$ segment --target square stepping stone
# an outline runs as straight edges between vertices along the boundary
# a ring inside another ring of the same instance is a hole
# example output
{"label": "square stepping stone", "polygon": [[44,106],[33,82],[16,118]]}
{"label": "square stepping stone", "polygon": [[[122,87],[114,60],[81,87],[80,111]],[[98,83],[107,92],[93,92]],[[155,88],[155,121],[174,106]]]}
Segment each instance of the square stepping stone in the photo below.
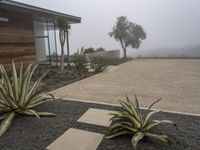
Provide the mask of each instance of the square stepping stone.
{"label": "square stepping stone", "polygon": [[72,128],[70,128],[62,135],[46,148],[49,150],[96,150],[98,146],[103,138],[104,135],[102,134],[86,131]]}
{"label": "square stepping stone", "polygon": [[91,124],[103,126],[107,127],[109,126],[111,122],[110,123],[110,119],[112,116],[108,114],[113,112],[115,111],[104,110],[91,108],[89,109],[79,118],[78,122],[81,122]]}

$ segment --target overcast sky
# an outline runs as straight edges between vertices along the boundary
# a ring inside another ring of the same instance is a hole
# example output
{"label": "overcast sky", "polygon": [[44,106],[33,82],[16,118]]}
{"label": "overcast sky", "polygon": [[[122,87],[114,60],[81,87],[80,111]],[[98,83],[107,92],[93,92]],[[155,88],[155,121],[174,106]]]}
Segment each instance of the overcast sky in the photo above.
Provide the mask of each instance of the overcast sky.
{"label": "overcast sky", "polygon": [[[183,47],[189,45],[196,45],[200,43],[200,0],[15,0],[17,1],[41,7],[65,13],[72,15],[78,16],[82,18],[81,24],[73,25],[71,30],[70,37],[70,49],[72,53],[82,46],[87,47],[103,47],[107,49],[121,49],[120,45],[113,39],[109,38],[108,34],[111,30],[118,16],[127,16],[129,20],[135,23],[142,25],[147,34],[147,38],[142,44],[140,50],[147,51],[151,49],[154,49],[170,47]],[[130,48],[129,52],[132,51]]]}

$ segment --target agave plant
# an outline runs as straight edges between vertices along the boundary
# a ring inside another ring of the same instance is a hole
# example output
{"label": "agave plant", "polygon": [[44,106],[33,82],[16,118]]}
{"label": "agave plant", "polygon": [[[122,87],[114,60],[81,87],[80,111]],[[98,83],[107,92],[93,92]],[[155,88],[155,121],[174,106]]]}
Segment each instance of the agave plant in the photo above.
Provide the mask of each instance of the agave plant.
{"label": "agave plant", "polygon": [[107,63],[108,59],[102,56],[96,55],[94,55],[90,57],[90,67],[96,72],[100,72],[104,71],[107,67],[108,65],[108,61]]}
{"label": "agave plant", "polygon": [[32,86],[30,86],[30,82],[35,69],[37,68],[37,66],[33,67],[30,64],[24,71],[23,69],[23,65],[22,63],[18,74],[14,62],[12,64],[12,70],[11,75],[8,75],[3,65],[0,65],[0,122],[1,120],[0,129],[0,137],[5,133],[10,126],[13,120],[16,115],[24,115],[35,116],[40,119],[40,116],[55,116],[55,114],[47,112],[37,112],[34,110],[32,108],[37,106],[45,102],[49,101],[53,99],[53,96],[49,94],[44,94],[43,90],[39,90],[38,88],[42,79],[47,73],[47,72],[42,75]]}
{"label": "agave plant", "polygon": [[[176,126],[177,125],[173,122],[169,120],[151,120],[152,116],[161,111],[157,110],[151,111],[144,116],[143,117],[141,113],[139,107],[137,96],[135,96],[135,103],[133,103],[126,95],[126,101],[120,101],[120,107],[116,107],[116,112],[111,113],[110,115],[112,115],[111,122],[108,132],[106,135],[106,138],[110,139],[118,136],[126,134],[133,135],[131,142],[132,142],[133,149],[136,149],[138,142],[144,138],[145,137],[150,137],[167,143],[171,143],[171,142],[170,138],[166,135],[158,135],[154,133],[152,133],[152,129],[156,126],[162,124],[172,124]],[[159,99],[149,106],[148,110],[150,110],[152,106],[162,99]]]}
{"label": "agave plant", "polygon": [[79,71],[84,70],[86,69],[87,65],[88,61],[87,63],[87,59],[85,55],[86,54],[75,54],[74,61],[75,68]]}

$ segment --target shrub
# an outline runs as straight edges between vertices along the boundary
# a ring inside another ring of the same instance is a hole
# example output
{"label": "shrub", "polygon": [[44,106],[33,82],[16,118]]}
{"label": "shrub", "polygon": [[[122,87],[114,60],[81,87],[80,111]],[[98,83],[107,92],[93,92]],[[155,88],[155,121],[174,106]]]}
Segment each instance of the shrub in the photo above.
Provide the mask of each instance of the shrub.
{"label": "shrub", "polygon": [[108,64],[107,59],[104,57],[97,55],[92,55],[94,56],[90,56],[89,60],[90,58],[90,67],[96,72],[101,72],[107,68]]}
{"label": "shrub", "polygon": [[94,53],[95,51],[95,49],[91,47],[89,48],[88,48],[84,50],[84,54],[89,53]]}
{"label": "shrub", "polygon": [[[110,114],[114,116],[111,118],[111,122],[108,133],[107,132],[106,138],[110,139],[118,136],[126,134],[133,135],[131,142],[132,142],[133,149],[136,149],[138,142],[144,138],[145,136],[148,137],[154,138],[158,140],[160,140],[164,142],[169,143],[171,142],[169,137],[166,135],[159,135],[152,133],[151,129],[158,125],[163,124],[172,124],[176,126],[177,125],[173,122],[169,120],[151,120],[152,116],[161,111],[156,110],[154,111],[151,111],[144,116],[143,117],[140,111],[138,101],[136,95],[135,97],[135,103],[131,102],[128,97],[126,97],[127,101],[120,101],[120,107],[116,107],[116,112]],[[159,101],[161,100],[159,99],[151,105],[148,109],[149,111],[153,105]]]}
{"label": "shrub", "polygon": [[76,69],[80,71],[83,70],[85,70],[87,66],[87,59],[85,55],[83,54],[75,54],[74,59],[74,64]]}
{"label": "shrub", "polygon": [[36,112],[33,108],[45,102],[49,101],[53,99],[53,95],[43,93],[43,90],[38,90],[41,81],[46,74],[48,72],[44,73],[30,88],[30,84],[33,73],[37,66],[33,67],[30,64],[24,72],[23,68],[23,64],[22,63],[18,74],[14,63],[13,61],[12,68],[12,74],[10,77],[8,74],[3,66],[4,65],[0,65],[0,118],[1,123],[0,130],[0,136],[2,136],[7,130],[10,126],[12,122],[12,121],[16,115],[26,115],[35,116],[40,119],[40,116],[55,116],[55,114],[47,112]]}

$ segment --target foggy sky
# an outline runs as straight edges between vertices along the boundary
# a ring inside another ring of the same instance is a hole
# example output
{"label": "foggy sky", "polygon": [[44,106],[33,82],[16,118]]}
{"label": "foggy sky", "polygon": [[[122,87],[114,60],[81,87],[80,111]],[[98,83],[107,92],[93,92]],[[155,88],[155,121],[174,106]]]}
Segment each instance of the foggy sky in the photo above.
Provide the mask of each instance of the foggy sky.
{"label": "foggy sky", "polygon": [[[71,53],[75,52],[79,48],[82,46],[86,47],[103,47],[109,50],[114,49],[121,49],[120,45],[113,39],[108,36],[108,32],[110,32],[118,16],[127,16],[129,20],[142,26],[147,34],[147,38],[142,44],[139,50],[141,52],[149,51],[153,49],[172,48],[177,48],[184,47],[190,45],[192,46],[200,44],[200,0],[15,0],[17,1],[53,10],[73,15],[78,16],[82,18],[82,22],[80,24],[72,25],[70,33],[70,49]],[[133,54],[136,50],[129,49],[128,52]]]}

